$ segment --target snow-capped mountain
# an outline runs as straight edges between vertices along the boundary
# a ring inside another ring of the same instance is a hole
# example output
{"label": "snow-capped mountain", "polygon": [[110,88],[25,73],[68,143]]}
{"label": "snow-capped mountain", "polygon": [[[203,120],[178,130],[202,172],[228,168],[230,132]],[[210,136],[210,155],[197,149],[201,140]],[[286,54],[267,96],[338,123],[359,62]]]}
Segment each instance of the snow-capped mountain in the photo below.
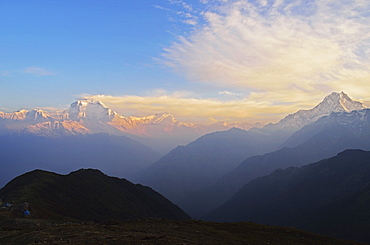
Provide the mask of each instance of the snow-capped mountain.
{"label": "snow-capped mountain", "polygon": [[[23,109],[15,112],[9,113],[0,112],[0,134],[12,132],[22,132],[45,136],[54,136],[82,134],[107,133],[115,135],[131,135],[142,139],[146,138],[163,139],[176,139],[176,142],[172,142],[173,147],[179,144],[186,144],[205,134],[214,132],[227,130],[233,127],[248,130],[254,127],[256,130],[263,125],[244,123],[231,123],[220,122],[209,125],[205,125],[181,122],[177,121],[173,114],[166,113],[158,114],[141,117],[133,117],[135,116],[124,117],[109,108],[100,101],[96,100],[88,100],[84,99],[72,103],[70,107],[62,112],[55,113],[55,114],[36,109],[30,110]],[[333,93],[325,97],[323,101],[313,108],[309,110],[301,110],[293,114],[289,115],[276,124],[270,124],[261,129],[264,133],[272,131],[282,131],[292,133],[324,116],[328,115],[333,112],[345,112],[364,109],[366,107],[360,102],[352,100],[349,96],[342,92],[340,93]],[[158,143],[152,142],[154,145]]]}
{"label": "snow-capped mountain", "polygon": [[370,138],[370,109],[365,109],[361,110],[347,112],[334,112],[327,116],[323,117],[312,123],[304,127],[300,130],[294,133],[284,144],[284,146],[289,147],[294,147],[299,145],[305,142],[312,137],[316,135],[324,135],[325,133],[335,129],[339,132],[336,134],[340,136],[339,131],[346,132],[353,137],[358,139],[353,141],[357,143],[359,148],[363,142],[368,142],[369,140],[364,141],[363,138]]}
{"label": "snow-capped mountain", "polygon": [[117,113],[110,109],[101,102],[96,100],[80,100],[71,104],[70,108],[68,110],[68,118],[71,120],[77,121],[82,120],[92,120],[102,122],[108,122],[112,120],[114,118],[119,116]]}
{"label": "snow-capped mountain", "polygon": [[181,122],[177,121],[173,114],[166,113],[158,114],[141,117],[130,116],[125,118],[109,108],[103,102],[96,100],[84,100],[73,102],[70,107],[62,112],[54,113],[48,113],[44,111],[36,109],[30,111],[23,109],[19,111],[8,113],[0,112],[0,119],[4,119],[0,127],[0,133],[19,132],[28,133],[41,136],[56,136],[85,134],[102,133],[107,133],[115,135],[134,135],[142,137],[157,138],[171,138],[183,139],[178,142],[173,142],[174,145],[188,143],[204,134],[216,131],[226,130],[235,127],[247,130],[255,126],[263,126],[261,125],[242,123],[217,123],[210,125],[205,125]]}
{"label": "snow-capped mountain", "polygon": [[75,121],[68,120],[64,120],[62,121],[50,121],[36,124],[30,125],[24,128],[23,132],[41,136],[59,136],[74,135],[78,135],[91,134],[91,131],[79,123]]}
{"label": "snow-capped mountain", "polygon": [[48,120],[50,117],[47,113],[41,110],[37,109],[33,109],[33,110],[27,112],[26,115],[25,120],[38,121]]}
{"label": "snow-capped mountain", "polygon": [[348,112],[356,110],[361,110],[366,108],[366,106],[360,102],[352,100],[348,95],[343,92],[340,93],[334,92],[324,98],[322,102],[321,102],[313,108],[308,110],[299,110],[298,112],[291,114],[287,116],[276,124],[270,124],[266,126],[280,129],[286,129],[290,130],[295,131],[315,121],[324,116],[326,116],[334,112]]}
{"label": "snow-capped mountain", "polygon": [[35,109],[34,109],[30,111],[23,109],[15,112],[9,113],[0,112],[0,118],[12,120],[18,120],[35,121],[46,120],[50,118],[50,116],[45,112],[41,110]]}

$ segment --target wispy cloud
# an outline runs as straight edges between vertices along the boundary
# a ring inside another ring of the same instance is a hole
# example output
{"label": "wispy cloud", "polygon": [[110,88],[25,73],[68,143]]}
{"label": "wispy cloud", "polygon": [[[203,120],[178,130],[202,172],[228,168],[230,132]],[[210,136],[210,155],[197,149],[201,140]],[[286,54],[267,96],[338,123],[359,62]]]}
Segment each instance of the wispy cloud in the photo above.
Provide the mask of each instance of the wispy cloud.
{"label": "wispy cloud", "polygon": [[54,112],[64,110],[64,109],[53,107],[36,107],[36,109],[37,109],[50,112]]}
{"label": "wispy cloud", "polygon": [[219,95],[222,95],[234,97],[240,97],[244,95],[240,93],[237,93],[233,92],[225,90],[223,91],[218,92]]}
{"label": "wispy cloud", "polygon": [[0,107],[0,111],[5,112],[10,112],[11,110],[7,108],[3,107]]}
{"label": "wispy cloud", "polygon": [[163,55],[163,62],[167,65],[184,74],[191,80],[223,87],[242,87],[252,91],[249,99],[253,101],[266,101],[270,103],[288,102],[297,103],[303,100],[317,101],[325,95],[333,91],[344,91],[356,98],[369,98],[370,84],[370,2],[366,0],[327,0],[305,1],[296,0],[288,1],[281,0],[269,1],[262,0],[256,1],[238,0],[232,1],[212,0],[202,1],[206,4],[215,6],[205,11],[200,15],[204,18],[205,24],[197,26],[191,35],[178,37],[178,41],[166,49]]}
{"label": "wispy cloud", "polygon": [[168,12],[172,14],[172,17],[170,17],[170,20],[174,22],[179,22],[192,26],[196,26],[198,23],[198,18],[199,18],[197,14],[198,11],[193,9],[192,5],[188,4],[186,1],[180,0],[167,0],[169,7],[165,7],[160,5],[153,5],[154,7]]}
{"label": "wispy cloud", "polygon": [[174,114],[180,121],[193,122],[210,123],[216,120],[222,121],[239,122],[266,122],[277,121],[292,111],[298,110],[296,107],[287,105],[283,107],[279,105],[272,104],[265,102],[252,101],[245,98],[225,100],[221,100],[216,98],[197,98],[186,92],[181,91],[172,93],[168,93],[162,90],[142,96],[126,95],[122,96],[100,95],[89,95],[87,94],[80,96],[87,99],[96,99],[100,100],[108,106],[116,111],[120,114],[126,116],[145,116],[157,113],[162,113],[166,112]]}
{"label": "wispy cloud", "polygon": [[24,73],[33,74],[33,75],[42,76],[46,76],[55,75],[55,73],[49,71],[43,68],[37,67],[28,67],[24,69]]}

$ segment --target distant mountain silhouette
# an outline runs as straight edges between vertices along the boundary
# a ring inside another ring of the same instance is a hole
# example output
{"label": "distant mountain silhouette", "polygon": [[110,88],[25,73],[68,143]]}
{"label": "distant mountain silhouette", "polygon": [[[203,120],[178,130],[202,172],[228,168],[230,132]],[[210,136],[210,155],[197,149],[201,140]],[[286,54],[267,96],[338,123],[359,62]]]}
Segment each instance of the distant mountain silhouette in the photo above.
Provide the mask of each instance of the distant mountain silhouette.
{"label": "distant mountain silhouette", "polygon": [[267,176],[258,178],[248,183],[227,202],[216,210],[203,217],[205,220],[220,221],[251,221],[260,223],[294,227],[307,230],[321,234],[342,238],[370,242],[370,218],[370,152],[359,150],[347,150],[334,157],[299,168],[292,167],[285,170],[278,170]]}
{"label": "distant mountain silhouette", "polygon": [[137,174],[137,176],[134,180],[145,185],[150,186],[174,202],[178,201],[190,194],[214,184],[216,180],[229,171],[235,168],[243,159],[269,149],[273,149],[275,142],[271,141],[266,136],[256,132],[252,132],[234,128],[227,131],[216,132],[204,136],[191,143],[186,146],[180,146],[176,148],[156,162]]}
{"label": "distant mountain silhouette", "polygon": [[357,111],[332,113],[331,115],[321,118],[315,122],[304,127],[291,136],[287,141],[292,148],[286,148],[260,156],[251,157],[242,162],[239,166],[219,179],[214,185],[191,195],[181,201],[176,203],[193,217],[199,217],[216,208],[225,202],[229,199],[248,182],[256,178],[269,174],[279,168],[284,169],[291,166],[299,167],[326,158],[334,156],[338,153],[346,149],[357,149],[370,150],[370,109]]}
{"label": "distant mountain silhouette", "polygon": [[[224,202],[244,184],[244,179],[233,192],[228,191],[229,186],[224,190],[213,190],[211,191],[228,193],[218,201],[208,195],[199,194],[202,201],[197,202],[192,195],[206,188],[213,186],[221,177],[234,169],[244,160],[250,157],[278,150],[281,146],[292,134],[306,125],[316,120],[333,112],[346,112],[365,108],[362,104],[349,98],[345,93],[336,93],[334,92],[324,98],[323,101],[313,108],[308,110],[301,110],[289,115],[275,124],[269,124],[262,128],[254,128],[248,131],[237,129],[231,129],[227,131],[211,133],[203,136],[191,143],[183,147],[176,148],[146,169],[141,172],[139,172],[135,181],[150,186],[164,195],[172,201],[185,208],[193,215],[200,215],[204,212],[216,207]],[[315,161],[331,155],[320,154],[320,158],[302,159],[302,165],[308,163],[312,160]],[[272,167],[261,173],[251,174],[255,177],[267,174],[281,166]],[[336,154],[344,148],[333,152]],[[198,204],[205,207],[194,206]],[[281,167],[287,167],[291,165],[285,165]]]}
{"label": "distant mountain silhouette", "polygon": [[136,172],[142,168],[159,159],[159,154],[150,148],[140,143],[123,136],[115,136],[106,134],[76,135],[60,137],[44,137],[25,134],[10,134],[0,136],[0,188],[13,178],[25,172],[40,168],[61,173],[67,173],[77,168],[98,168],[111,175],[121,177],[129,178]]}
{"label": "distant mountain silhouette", "polygon": [[34,217],[48,219],[60,219],[71,218],[79,220],[104,221],[111,219],[122,220],[141,218],[162,218],[176,220],[190,218],[182,210],[170,202],[162,196],[148,187],[140,185],[136,185],[126,180],[107,176],[98,170],[88,169],[81,169],[66,175],[62,175],[50,172],[39,170],[35,170],[22,175],[14,179],[0,190],[0,198],[7,202],[17,205],[28,202],[31,213]]}

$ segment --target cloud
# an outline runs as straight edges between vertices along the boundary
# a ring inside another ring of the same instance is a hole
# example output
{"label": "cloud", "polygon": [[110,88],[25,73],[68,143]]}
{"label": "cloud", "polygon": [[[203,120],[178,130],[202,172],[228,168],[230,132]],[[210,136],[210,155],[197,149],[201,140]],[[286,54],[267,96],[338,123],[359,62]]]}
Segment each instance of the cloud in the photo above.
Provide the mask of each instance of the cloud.
{"label": "cloud", "polygon": [[269,103],[280,103],[284,102],[299,103],[304,99],[312,102],[333,91],[343,91],[354,97],[369,98],[370,80],[370,2],[366,0],[355,0],[351,1],[335,0],[302,1],[298,0],[286,1],[281,0],[269,1],[264,0],[256,1],[239,0],[231,1],[210,0],[202,2],[209,5],[213,3],[213,8],[209,7],[199,16],[203,18],[203,25],[198,25],[189,36],[179,36],[177,41],[164,50],[162,61],[166,64],[195,82],[205,83],[225,88],[243,88],[252,91],[250,99],[267,101]]}
{"label": "cloud", "polygon": [[265,123],[278,121],[289,113],[303,108],[297,108],[293,105],[286,104],[285,106],[277,105],[262,101],[253,101],[248,98],[243,98],[227,100],[222,100],[215,98],[197,98],[191,93],[180,91],[169,94],[165,91],[159,90],[153,93],[149,93],[145,96],[131,95],[116,96],[106,95],[89,95],[87,94],[80,96],[86,99],[96,99],[101,101],[121,115],[126,116],[146,116],[158,113],[162,113],[166,112],[174,114],[177,119],[184,122],[205,123],[210,123],[216,120],[220,121],[237,122],[263,122]]}
{"label": "cloud", "polygon": [[50,112],[54,112],[63,110],[64,109],[53,107],[36,107],[36,109],[37,109]]}
{"label": "cloud", "polygon": [[220,95],[224,95],[226,96],[239,97],[244,95],[240,93],[238,93],[232,92],[224,90],[225,91],[221,91],[217,93]]}
{"label": "cloud", "polygon": [[10,112],[11,110],[7,108],[3,107],[0,107],[0,112]]}
{"label": "cloud", "polygon": [[170,21],[173,22],[178,22],[191,26],[196,26],[198,23],[198,18],[197,14],[198,10],[196,10],[192,7],[193,6],[182,0],[167,0],[167,4],[170,6],[166,7],[159,5],[153,5],[153,7],[157,8],[166,12],[171,13],[171,17],[169,17]]}
{"label": "cloud", "polygon": [[33,74],[39,76],[46,76],[55,75],[54,73],[47,70],[43,68],[37,67],[28,67],[24,69],[24,73]]}

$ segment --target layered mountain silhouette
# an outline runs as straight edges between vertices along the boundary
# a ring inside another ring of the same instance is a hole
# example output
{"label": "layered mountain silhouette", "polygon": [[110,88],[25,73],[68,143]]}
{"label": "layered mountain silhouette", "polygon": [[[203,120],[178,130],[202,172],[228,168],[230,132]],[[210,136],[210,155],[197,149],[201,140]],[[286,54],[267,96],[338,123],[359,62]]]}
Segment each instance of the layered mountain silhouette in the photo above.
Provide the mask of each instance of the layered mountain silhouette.
{"label": "layered mountain silhouette", "polygon": [[[289,137],[298,130],[320,118],[329,115],[334,112],[345,113],[355,110],[365,108],[360,102],[354,101],[343,93],[333,93],[324,98],[322,102],[312,109],[299,111],[286,117],[276,124],[269,124],[262,128],[254,128],[248,131],[233,129],[227,131],[208,134],[191,143],[184,147],[178,147],[149,167],[140,172],[136,181],[152,187],[183,208],[191,215],[196,217],[205,213],[222,204],[247,182],[257,177],[265,175],[278,168],[288,167],[292,165],[299,166],[331,156],[346,148],[335,148],[323,153],[321,149],[313,154],[314,148],[308,146],[293,151],[285,150],[275,153],[271,159],[278,157],[275,163],[269,162],[261,163],[260,157],[254,158],[251,164],[241,164],[251,166],[243,169],[239,168],[235,169],[242,161],[250,157],[278,150]],[[332,130],[332,131],[335,135],[337,130]],[[209,188],[206,192],[201,190]],[[300,156],[301,152],[305,155]],[[269,158],[267,155],[264,159]]]}
{"label": "layered mountain silhouette", "polygon": [[172,201],[177,202],[192,193],[214,184],[216,180],[232,169],[234,169],[241,161],[249,156],[263,152],[263,150],[274,149],[274,142],[271,142],[266,136],[256,132],[252,132],[234,128],[227,131],[217,132],[203,136],[186,146],[179,146],[162,158],[145,169],[139,172],[134,180],[145,185],[150,186],[164,195]]}
{"label": "layered mountain silhouette", "polygon": [[75,135],[60,137],[50,137],[36,136],[28,134],[9,134],[0,136],[0,161],[1,165],[0,178],[0,188],[13,178],[25,172],[40,168],[61,173],[67,173],[77,168],[98,168],[110,175],[121,177],[130,178],[138,171],[159,159],[160,155],[150,148],[125,136],[118,136],[102,134]]}
{"label": "layered mountain silhouette", "polygon": [[121,220],[144,218],[162,218],[174,220],[190,219],[188,215],[161,195],[149,188],[141,185],[136,185],[126,180],[107,176],[98,170],[88,169],[81,169],[66,175],[62,175],[50,172],[39,170],[35,170],[22,175],[9,182],[5,187],[0,190],[0,197],[5,201],[12,204],[15,208],[25,202],[29,203],[29,209],[33,217],[47,219],[73,219],[87,221],[105,221],[110,219]]}
{"label": "layered mountain silhouette", "polygon": [[369,233],[370,223],[369,217],[370,213],[370,152],[359,150],[347,150],[334,157],[298,168],[292,167],[285,170],[278,170],[269,175],[255,179],[247,184],[222,206],[205,216],[203,219],[217,221],[251,221],[260,223],[294,227],[318,233],[341,238],[370,242],[370,237]]}
{"label": "layered mountain silhouette", "polygon": [[298,167],[326,158],[334,156],[338,153],[346,149],[357,149],[370,150],[370,109],[366,109],[357,111],[332,113],[328,116],[323,117],[312,123],[304,127],[292,135],[283,145],[295,146],[291,148],[285,147],[277,151],[258,156],[251,157],[242,162],[239,166],[219,179],[214,185],[198,192],[177,203],[181,207],[188,213],[195,217],[199,217],[223,204],[245,184],[254,179],[268,174],[279,168],[284,169],[293,166]]}

